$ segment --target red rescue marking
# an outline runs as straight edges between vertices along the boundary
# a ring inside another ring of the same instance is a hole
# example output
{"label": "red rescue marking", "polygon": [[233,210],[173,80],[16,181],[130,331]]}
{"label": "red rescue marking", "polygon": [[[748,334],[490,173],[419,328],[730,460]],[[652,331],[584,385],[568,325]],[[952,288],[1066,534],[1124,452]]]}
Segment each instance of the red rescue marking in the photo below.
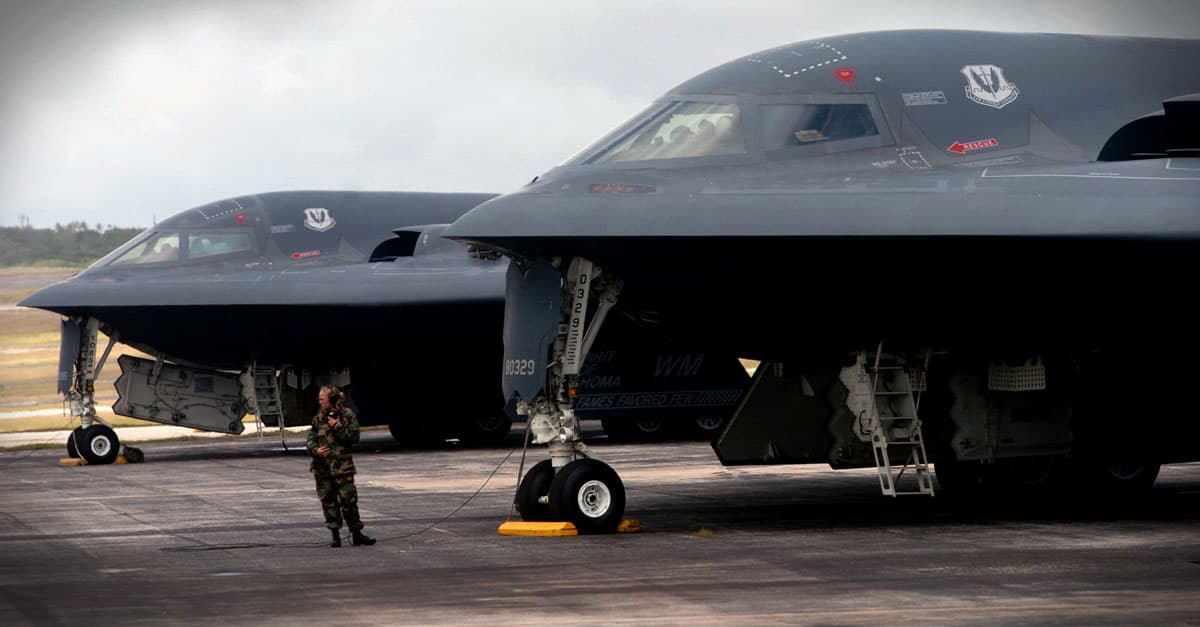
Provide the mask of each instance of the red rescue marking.
{"label": "red rescue marking", "polygon": [[946,149],[959,155],[969,151],[999,146],[997,140],[993,138],[979,140],[963,143],[956,141]]}
{"label": "red rescue marking", "polygon": [[856,75],[856,70],[852,68],[843,68],[835,71],[834,74],[838,79],[847,84],[853,82]]}
{"label": "red rescue marking", "polygon": [[299,260],[305,258],[319,256],[322,252],[319,250],[309,250],[311,251],[295,252],[291,253],[291,258],[295,260]]}

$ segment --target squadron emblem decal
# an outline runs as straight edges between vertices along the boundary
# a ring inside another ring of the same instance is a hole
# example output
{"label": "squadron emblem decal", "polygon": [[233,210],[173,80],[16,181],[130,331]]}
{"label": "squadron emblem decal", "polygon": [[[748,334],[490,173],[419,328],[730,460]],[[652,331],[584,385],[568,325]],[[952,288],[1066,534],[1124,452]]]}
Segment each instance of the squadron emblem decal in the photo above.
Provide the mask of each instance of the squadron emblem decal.
{"label": "squadron emblem decal", "polygon": [[977,103],[999,109],[1016,100],[1020,92],[1016,86],[1004,78],[1003,69],[993,65],[970,65],[962,67],[961,72],[968,80],[965,88],[966,96]]}
{"label": "squadron emblem decal", "polygon": [[319,232],[324,232],[335,226],[336,222],[325,208],[308,208],[304,210],[305,216],[304,226],[312,230]]}

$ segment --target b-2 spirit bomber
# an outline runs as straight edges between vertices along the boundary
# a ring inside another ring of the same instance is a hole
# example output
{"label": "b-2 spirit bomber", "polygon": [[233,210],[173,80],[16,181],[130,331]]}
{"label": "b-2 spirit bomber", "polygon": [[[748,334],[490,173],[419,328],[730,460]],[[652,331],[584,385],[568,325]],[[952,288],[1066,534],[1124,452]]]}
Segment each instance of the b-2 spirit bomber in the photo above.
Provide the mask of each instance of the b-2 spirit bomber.
{"label": "b-2 spirit bomber", "polygon": [[1200,338],[1190,289],[1200,256],[1200,40],[913,29],[832,36],[749,54],[687,80],[569,161],[513,192],[485,202],[451,224],[444,236],[501,251],[513,260],[507,275],[503,392],[550,454],[522,480],[519,506],[526,519],[572,520],[582,530],[612,531],[623,513],[624,488],[615,470],[581,452],[575,399],[588,391],[578,374],[598,329],[616,313],[682,345],[762,360],[747,394],[713,446],[724,464],[829,463],[833,468],[876,467],[884,494],[934,494],[936,487],[969,491],[1070,481],[1077,489],[1127,491],[1149,487],[1163,463],[1200,459],[1200,425],[1189,402]]}
{"label": "b-2 spirit bomber", "polygon": [[[114,414],[229,434],[242,433],[246,413],[255,414],[268,425],[306,424],[316,410],[317,385],[346,384],[364,425],[387,424],[398,441],[430,443],[453,437],[487,442],[505,436],[511,426],[500,390],[501,336],[507,260],[491,251],[439,237],[449,222],[494,195],[393,192],[285,191],[232,198],[185,210],[151,227],[77,275],[31,295],[19,304],[63,314],[59,384],[80,424],[67,441],[68,453],[94,463],[111,463],[120,452],[116,432],[95,419],[94,382],[116,340],[154,357],[121,356]],[[679,351],[660,339],[643,337],[619,327],[602,339],[585,373],[594,393],[583,400],[611,435],[655,434],[671,427],[687,428],[687,436],[711,437],[729,414],[750,378],[734,356]],[[110,346],[98,354],[98,333],[108,334]]]}

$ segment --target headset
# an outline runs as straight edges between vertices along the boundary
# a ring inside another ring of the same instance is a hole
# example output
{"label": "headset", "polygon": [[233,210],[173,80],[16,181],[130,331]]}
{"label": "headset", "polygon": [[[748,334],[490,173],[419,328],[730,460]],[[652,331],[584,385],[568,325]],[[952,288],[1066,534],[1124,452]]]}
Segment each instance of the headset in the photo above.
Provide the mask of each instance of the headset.
{"label": "headset", "polygon": [[344,396],[340,388],[333,386],[328,386],[327,398],[328,402],[331,406],[337,406],[342,401]]}

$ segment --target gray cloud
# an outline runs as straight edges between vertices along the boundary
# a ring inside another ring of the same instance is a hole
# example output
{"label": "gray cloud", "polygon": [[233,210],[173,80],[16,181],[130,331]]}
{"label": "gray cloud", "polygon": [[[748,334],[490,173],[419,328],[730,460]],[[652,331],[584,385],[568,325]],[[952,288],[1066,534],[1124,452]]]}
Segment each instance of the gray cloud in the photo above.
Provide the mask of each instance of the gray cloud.
{"label": "gray cloud", "polygon": [[326,188],[505,192],[557,164],[676,84],[709,67],[761,49],[821,35],[887,28],[941,27],[1195,37],[1200,10],[1191,0],[1117,3],[1074,1],[818,3],[768,0],[751,3],[701,1],[573,3],[532,1],[486,2],[140,2],[5,4],[0,10],[0,196],[0,224],[16,224],[18,214],[29,214],[37,227],[78,218],[139,227],[191,206],[234,195],[279,189]]}

